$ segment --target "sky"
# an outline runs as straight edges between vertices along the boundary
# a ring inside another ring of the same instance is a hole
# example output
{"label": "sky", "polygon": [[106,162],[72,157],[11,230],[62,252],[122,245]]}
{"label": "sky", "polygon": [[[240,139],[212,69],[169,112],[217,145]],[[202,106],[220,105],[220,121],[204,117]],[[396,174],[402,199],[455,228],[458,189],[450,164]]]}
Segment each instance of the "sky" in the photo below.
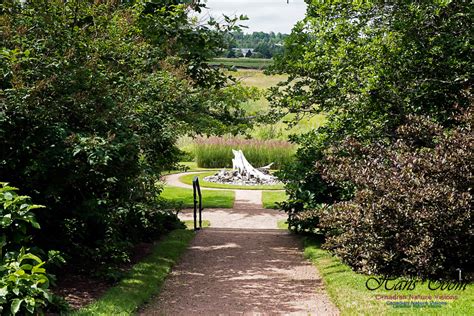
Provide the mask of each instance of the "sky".
{"label": "sky", "polygon": [[203,15],[211,15],[218,20],[224,14],[231,16],[244,14],[250,19],[240,24],[249,26],[242,30],[246,33],[250,33],[259,31],[281,33],[289,33],[296,22],[303,19],[306,9],[306,5],[303,0],[289,0],[289,4],[286,0],[209,0],[203,1],[210,10],[204,10]]}

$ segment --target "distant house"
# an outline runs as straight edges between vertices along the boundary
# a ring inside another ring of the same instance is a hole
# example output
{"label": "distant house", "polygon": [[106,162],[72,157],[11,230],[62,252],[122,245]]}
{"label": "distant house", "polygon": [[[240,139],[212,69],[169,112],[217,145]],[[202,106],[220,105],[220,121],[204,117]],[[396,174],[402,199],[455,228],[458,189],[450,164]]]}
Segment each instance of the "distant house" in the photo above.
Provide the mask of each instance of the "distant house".
{"label": "distant house", "polygon": [[236,52],[240,51],[240,53],[244,56],[246,55],[249,50],[253,55],[254,51],[254,48],[234,48],[232,49]]}

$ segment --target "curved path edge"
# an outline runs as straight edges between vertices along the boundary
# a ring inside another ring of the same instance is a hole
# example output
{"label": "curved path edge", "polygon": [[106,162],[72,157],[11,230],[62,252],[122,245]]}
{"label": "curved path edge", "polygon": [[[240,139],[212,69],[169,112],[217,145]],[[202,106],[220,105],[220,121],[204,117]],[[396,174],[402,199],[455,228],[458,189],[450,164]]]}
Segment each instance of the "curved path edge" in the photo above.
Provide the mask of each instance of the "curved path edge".
{"label": "curved path edge", "polygon": [[[165,175],[161,178],[166,184],[177,187],[186,188],[193,188],[192,185],[187,184],[180,181],[180,177],[187,175],[193,174],[198,175],[202,173],[205,173],[207,171],[193,171],[191,172],[185,172],[173,174]],[[201,189],[210,190],[214,190],[237,191],[276,191],[274,192],[283,191],[285,190],[275,190],[271,189],[267,190],[263,189],[255,189],[249,190],[237,188],[214,188],[203,186],[201,183]]]}

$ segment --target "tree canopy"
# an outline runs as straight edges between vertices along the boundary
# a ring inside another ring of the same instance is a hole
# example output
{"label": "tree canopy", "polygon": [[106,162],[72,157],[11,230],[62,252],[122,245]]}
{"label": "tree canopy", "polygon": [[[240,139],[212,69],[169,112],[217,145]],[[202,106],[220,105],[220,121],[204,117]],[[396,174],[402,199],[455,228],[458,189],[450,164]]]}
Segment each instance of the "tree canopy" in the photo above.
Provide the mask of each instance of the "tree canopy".
{"label": "tree canopy", "polygon": [[228,45],[229,49],[223,53],[228,57],[229,53],[234,48],[252,48],[256,54],[252,57],[257,57],[270,58],[283,52],[283,43],[284,39],[289,35],[285,34],[271,32],[269,33],[261,32],[254,32],[251,34],[246,34],[242,32],[231,32],[227,37]]}
{"label": "tree canopy", "polygon": [[253,91],[237,84],[219,70],[209,67],[205,61],[222,47],[226,33],[236,29],[236,19],[228,19],[222,24],[212,21],[204,25],[195,24],[188,13],[200,9],[200,4],[175,1],[77,1],[33,0],[28,2],[4,1],[1,6],[0,17],[2,32],[0,63],[0,140],[0,179],[20,188],[39,203],[47,206],[47,211],[38,212],[38,220],[43,228],[36,238],[38,245],[61,250],[80,267],[82,262],[121,262],[127,259],[130,243],[160,235],[178,223],[175,216],[164,212],[170,208],[158,200],[160,173],[173,168],[181,157],[175,142],[179,136],[191,133],[210,134],[237,133],[249,127],[240,103],[253,96]]}

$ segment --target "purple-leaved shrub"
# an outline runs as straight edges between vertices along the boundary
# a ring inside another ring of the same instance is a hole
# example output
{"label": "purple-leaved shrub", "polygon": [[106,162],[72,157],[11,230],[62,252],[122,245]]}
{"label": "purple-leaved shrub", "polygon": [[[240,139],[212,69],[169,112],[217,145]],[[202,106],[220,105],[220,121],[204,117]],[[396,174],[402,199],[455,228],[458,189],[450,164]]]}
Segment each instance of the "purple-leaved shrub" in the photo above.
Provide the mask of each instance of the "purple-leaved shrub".
{"label": "purple-leaved shrub", "polygon": [[336,203],[322,211],[320,219],[322,227],[330,230],[325,245],[355,269],[367,273],[382,273],[392,275],[445,276],[454,275],[457,268],[468,270],[473,258],[473,246],[472,189],[474,156],[473,111],[472,107],[457,118],[453,128],[446,129],[425,117],[409,116],[408,121],[397,129],[396,140],[388,144],[380,142],[366,146],[352,138],[347,138],[338,148],[331,148],[325,158],[316,165],[327,181],[339,183],[349,181],[357,188],[352,199]]}

